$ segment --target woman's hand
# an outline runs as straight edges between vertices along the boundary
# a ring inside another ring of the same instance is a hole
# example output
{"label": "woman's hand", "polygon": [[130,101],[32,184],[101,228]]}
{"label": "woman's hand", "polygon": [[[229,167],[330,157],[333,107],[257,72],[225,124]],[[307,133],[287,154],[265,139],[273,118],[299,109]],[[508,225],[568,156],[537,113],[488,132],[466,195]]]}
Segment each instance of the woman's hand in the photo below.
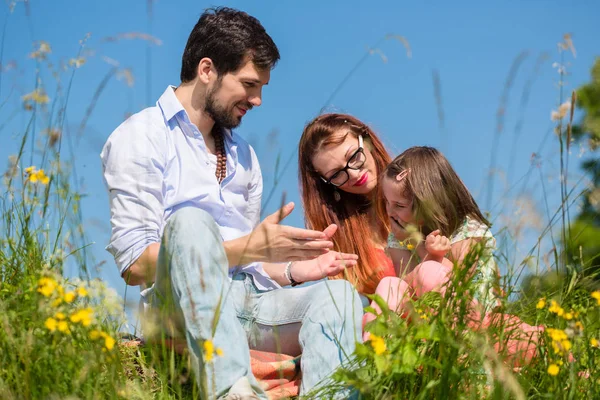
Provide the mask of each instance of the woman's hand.
{"label": "woman's hand", "polygon": [[431,260],[441,262],[445,256],[451,249],[450,240],[446,237],[440,234],[440,230],[439,229],[432,232],[426,237],[425,244],[425,248],[427,252],[428,256],[427,258]]}
{"label": "woman's hand", "polygon": [[342,272],[345,268],[357,265],[358,256],[354,254],[350,254],[333,251],[329,252],[320,256],[313,260],[294,262],[290,268],[290,274],[294,280],[301,283],[306,282],[319,280],[330,276],[334,276]]}

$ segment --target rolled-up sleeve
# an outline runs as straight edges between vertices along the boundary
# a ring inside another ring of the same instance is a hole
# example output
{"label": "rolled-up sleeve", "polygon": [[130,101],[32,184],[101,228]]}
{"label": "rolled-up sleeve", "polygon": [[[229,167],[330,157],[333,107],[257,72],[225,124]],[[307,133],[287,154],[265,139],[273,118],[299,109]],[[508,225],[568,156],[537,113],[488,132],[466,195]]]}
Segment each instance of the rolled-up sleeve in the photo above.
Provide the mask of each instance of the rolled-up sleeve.
{"label": "rolled-up sleeve", "polygon": [[122,275],[141,255],[148,245],[159,242],[163,221],[164,176],[166,161],[166,128],[154,125],[142,117],[132,118],[126,121],[111,134],[101,153],[104,180],[109,193],[111,219],[111,235],[109,244],[106,248],[113,256]]}

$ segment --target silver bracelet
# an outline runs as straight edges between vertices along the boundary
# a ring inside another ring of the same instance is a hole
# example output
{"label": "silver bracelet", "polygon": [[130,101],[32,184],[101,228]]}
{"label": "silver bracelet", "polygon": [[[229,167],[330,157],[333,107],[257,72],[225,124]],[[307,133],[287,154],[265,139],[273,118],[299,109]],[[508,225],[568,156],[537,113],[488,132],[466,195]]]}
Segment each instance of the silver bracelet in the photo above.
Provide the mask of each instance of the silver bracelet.
{"label": "silver bracelet", "polygon": [[290,283],[292,287],[299,285],[302,282],[298,282],[294,280],[291,274],[291,266],[293,263],[293,261],[291,261],[287,263],[285,269],[284,274],[286,278]]}

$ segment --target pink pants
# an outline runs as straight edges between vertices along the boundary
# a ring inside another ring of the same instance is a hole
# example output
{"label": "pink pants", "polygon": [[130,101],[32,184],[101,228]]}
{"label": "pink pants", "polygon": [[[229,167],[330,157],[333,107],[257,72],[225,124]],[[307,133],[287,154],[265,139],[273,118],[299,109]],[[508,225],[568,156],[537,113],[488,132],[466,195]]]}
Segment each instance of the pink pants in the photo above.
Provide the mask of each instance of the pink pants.
{"label": "pink pants", "polygon": [[[504,338],[493,338],[495,351],[507,354],[507,360],[514,368],[527,363],[536,355],[536,349],[544,327],[532,326],[522,321],[518,317],[506,314],[494,313],[483,315],[477,311],[477,301],[473,300],[473,309],[469,317],[469,327],[475,331],[484,331],[493,326],[504,326]],[[434,261],[427,261],[420,264],[402,279],[397,277],[383,277],[374,293],[386,300],[390,309],[399,313],[404,317],[408,314],[404,304],[414,297],[419,297],[428,292],[434,291],[439,292],[443,295],[445,291],[445,286],[449,279],[452,268]],[[367,341],[370,333],[364,331],[365,324],[375,319],[376,315],[367,312],[363,318],[363,340]],[[370,305],[380,314],[381,310],[374,301]]]}

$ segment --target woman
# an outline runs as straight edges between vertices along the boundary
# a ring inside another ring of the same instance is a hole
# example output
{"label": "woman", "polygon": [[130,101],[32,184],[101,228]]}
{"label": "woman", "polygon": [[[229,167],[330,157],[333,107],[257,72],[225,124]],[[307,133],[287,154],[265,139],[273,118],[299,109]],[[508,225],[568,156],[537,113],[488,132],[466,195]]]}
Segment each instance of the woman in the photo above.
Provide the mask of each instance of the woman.
{"label": "woman", "polygon": [[332,239],[336,251],[359,255],[358,264],[332,279],[348,279],[361,294],[372,294],[383,276],[397,276],[391,261],[385,253],[389,228],[389,220],[385,212],[384,198],[377,193],[378,176],[385,168],[391,159],[382,142],[370,128],[355,117],[345,114],[325,114],[316,118],[305,127],[299,146],[299,175],[306,225],[311,229],[322,231],[331,224],[337,224],[338,230]]}

